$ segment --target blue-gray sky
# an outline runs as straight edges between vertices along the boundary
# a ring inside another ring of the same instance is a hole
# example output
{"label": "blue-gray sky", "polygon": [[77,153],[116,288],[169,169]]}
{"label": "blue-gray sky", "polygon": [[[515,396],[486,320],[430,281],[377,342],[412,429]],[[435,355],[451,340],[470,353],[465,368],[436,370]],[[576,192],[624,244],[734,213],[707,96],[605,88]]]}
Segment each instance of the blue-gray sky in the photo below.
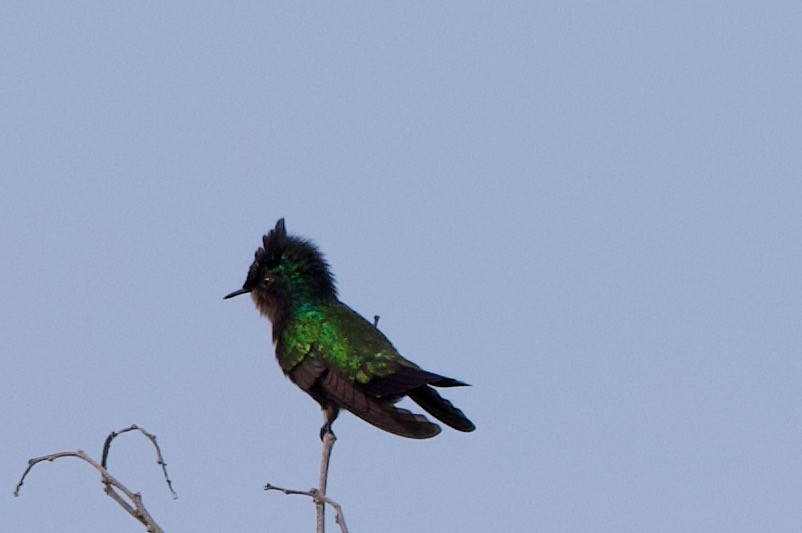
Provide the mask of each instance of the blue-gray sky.
{"label": "blue-gray sky", "polygon": [[303,498],[262,493],[265,482],[304,489],[316,484],[321,416],[315,403],[284,379],[274,360],[268,326],[246,298],[223,302],[222,296],[240,286],[261,235],[283,216],[290,231],[315,239],[333,265],[343,299],[364,315],[381,314],[381,327],[403,353],[423,366],[474,384],[448,394],[479,426],[473,435],[447,430],[425,443],[396,438],[345,414],[338,421],[329,494],[343,504],[352,531],[742,532],[799,530],[802,525],[802,332],[802,150],[802,9],[798,2],[557,2],[494,3],[71,3],[4,2],[0,8],[0,316],[0,428],[0,529],[21,533],[143,530],[101,492],[96,473],[74,461],[39,465],[16,500],[10,493],[28,457],[80,447],[97,456],[106,433],[137,422],[159,436],[180,500],[171,501],[148,443],[132,434],[118,439],[110,462],[113,474],[137,491],[166,531],[311,531],[313,506]]}

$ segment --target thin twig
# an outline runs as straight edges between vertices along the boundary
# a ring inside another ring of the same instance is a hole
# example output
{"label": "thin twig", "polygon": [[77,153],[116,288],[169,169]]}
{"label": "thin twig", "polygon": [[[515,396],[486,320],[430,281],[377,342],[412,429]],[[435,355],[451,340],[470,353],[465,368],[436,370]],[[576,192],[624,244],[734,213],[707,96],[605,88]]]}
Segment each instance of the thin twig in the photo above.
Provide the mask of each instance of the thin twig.
{"label": "thin twig", "polygon": [[325,529],[325,500],[327,488],[327,483],[328,471],[332,449],[336,439],[335,435],[331,431],[330,427],[327,425],[327,430],[324,434],[323,441],[318,491],[322,498],[316,500],[317,529],[317,533],[324,533]]}
{"label": "thin twig", "polygon": [[276,490],[288,495],[303,495],[311,497],[316,502],[321,501],[331,506],[335,509],[335,521],[340,527],[342,533],[349,533],[346,525],[342,508],[338,503],[330,498],[321,495],[319,490],[314,488],[307,491],[302,491],[283,488],[268,484],[264,488],[264,490]]}
{"label": "thin twig", "polygon": [[[111,475],[104,466],[98,463],[80,449],[74,452],[60,452],[36,458],[30,459],[27,466],[15,488],[14,495],[17,497],[27,475],[35,465],[45,461],[51,462],[57,459],[65,457],[75,457],[84,461],[94,467],[101,475],[101,482],[104,486],[104,492],[117,502],[122,508],[145,526],[148,533],[164,533],[143,505],[141,495],[131,491]],[[125,499],[118,491],[124,493]]]}
{"label": "thin twig", "polygon": [[139,431],[151,441],[156,450],[157,456],[157,463],[161,466],[166,483],[172,495],[173,499],[178,499],[178,496],[173,487],[166,468],[167,465],[163,458],[160,447],[157,442],[157,437],[135,423],[129,427],[121,430],[111,432],[105,440],[103,448],[101,465],[106,468],[109,453],[112,441],[118,436],[129,431]]}
{"label": "thin twig", "polygon": [[336,502],[326,496],[328,472],[333,445],[336,441],[336,437],[331,431],[329,423],[325,426],[325,432],[322,436],[322,451],[319,484],[318,488],[307,491],[300,491],[292,489],[286,489],[275,486],[268,483],[265,487],[265,490],[277,490],[289,495],[293,494],[310,496],[313,500],[316,506],[316,533],[324,533],[325,529],[325,504],[331,505],[335,510],[335,521],[340,527],[342,533],[348,533],[348,532],[341,506]]}

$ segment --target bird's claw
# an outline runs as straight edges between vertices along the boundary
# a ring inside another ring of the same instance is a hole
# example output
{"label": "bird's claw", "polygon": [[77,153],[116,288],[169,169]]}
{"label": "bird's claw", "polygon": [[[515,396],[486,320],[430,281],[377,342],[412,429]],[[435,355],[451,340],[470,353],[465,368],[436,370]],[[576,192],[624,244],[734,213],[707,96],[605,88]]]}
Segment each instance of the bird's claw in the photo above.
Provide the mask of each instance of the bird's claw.
{"label": "bird's claw", "polygon": [[330,434],[334,437],[337,438],[331,429],[331,424],[327,423],[320,428],[320,430],[319,437],[322,442],[325,438],[326,434]]}

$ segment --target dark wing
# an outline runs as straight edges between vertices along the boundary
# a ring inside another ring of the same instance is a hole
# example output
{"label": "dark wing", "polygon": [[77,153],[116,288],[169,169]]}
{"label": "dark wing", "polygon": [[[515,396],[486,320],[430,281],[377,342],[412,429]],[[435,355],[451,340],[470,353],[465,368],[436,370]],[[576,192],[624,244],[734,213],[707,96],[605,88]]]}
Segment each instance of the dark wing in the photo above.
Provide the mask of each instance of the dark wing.
{"label": "dark wing", "polygon": [[300,387],[309,393],[321,403],[330,400],[371,424],[381,429],[400,436],[419,439],[434,437],[442,430],[439,426],[430,422],[423,416],[394,406],[392,401],[371,396],[366,393],[359,384],[349,381],[316,357],[308,357],[289,373],[290,378]]}
{"label": "dark wing", "polygon": [[366,421],[381,429],[400,436],[420,439],[433,437],[442,431],[439,426],[429,421],[423,416],[395,406],[391,401],[370,396],[358,385],[347,380],[335,372],[330,370],[324,376],[320,383],[324,392],[341,406]]}
{"label": "dark wing", "polygon": [[466,386],[461,381],[426,371],[401,356],[386,337],[372,324],[344,304],[339,303],[336,307],[297,318],[291,325],[293,342],[282,345],[279,358],[282,366],[294,382],[322,403],[320,394],[372,424],[392,433],[413,438],[429,438],[439,433],[440,428],[422,416],[392,405],[402,397],[407,395],[437,419],[460,431],[471,431],[476,428],[464,414],[436,392],[431,386],[443,387]]}
{"label": "dark wing", "polygon": [[432,387],[445,387],[468,386],[464,382],[424,370],[400,355],[387,338],[372,324],[344,304],[339,309],[341,329],[349,331],[351,337],[360,339],[360,343],[350,346],[351,350],[359,350],[358,357],[353,358],[360,362],[356,372],[349,381],[358,389],[370,397],[393,402],[404,396],[409,397],[434,417],[455,429],[467,432],[473,431],[476,427],[463,413],[450,402],[439,395]]}

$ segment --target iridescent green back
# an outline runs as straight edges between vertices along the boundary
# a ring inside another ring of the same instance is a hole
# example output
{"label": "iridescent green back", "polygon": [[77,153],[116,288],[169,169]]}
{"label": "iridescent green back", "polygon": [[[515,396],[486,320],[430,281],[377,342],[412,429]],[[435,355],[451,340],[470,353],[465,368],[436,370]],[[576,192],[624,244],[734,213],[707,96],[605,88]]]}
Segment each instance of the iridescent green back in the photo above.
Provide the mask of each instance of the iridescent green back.
{"label": "iridescent green back", "polygon": [[319,357],[351,382],[366,383],[375,378],[390,375],[400,366],[416,366],[400,355],[385,336],[372,324],[341,302],[334,300],[329,303],[303,306],[295,311],[289,319],[282,333],[277,348],[277,356],[283,371],[288,372],[307,357]]}

